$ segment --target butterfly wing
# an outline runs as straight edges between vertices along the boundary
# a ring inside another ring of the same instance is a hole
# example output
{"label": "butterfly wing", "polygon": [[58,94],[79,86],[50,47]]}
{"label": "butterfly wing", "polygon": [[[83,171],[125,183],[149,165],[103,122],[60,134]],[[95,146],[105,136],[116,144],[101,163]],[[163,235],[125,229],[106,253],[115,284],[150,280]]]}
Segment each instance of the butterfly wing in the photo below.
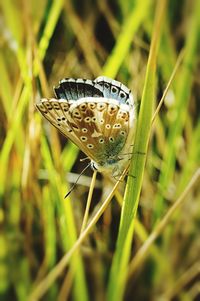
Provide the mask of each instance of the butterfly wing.
{"label": "butterfly wing", "polygon": [[103,89],[103,93],[104,97],[111,99],[119,100],[121,102],[119,103],[130,105],[131,107],[134,105],[133,96],[130,90],[124,85],[120,82],[104,76],[97,77],[94,81],[97,85],[102,87]]}
{"label": "butterfly wing", "polygon": [[58,86],[54,88],[55,95],[59,99],[44,99],[36,105],[45,118],[51,123],[65,136],[73,142],[92,160],[97,163],[98,167],[103,167],[104,169],[113,168],[114,165],[118,166],[119,157],[121,153],[129,152],[133,134],[135,130],[135,105],[131,91],[121,83],[106,77],[100,76],[93,81],[82,79],[64,79],[60,81]]}
{"label": "butterfly wing", "polygon": [[130,117],[129,106],[121,104],[117,100],[101,98],[89,98],[83,98],[76,101],[68,101],[64,99],[43,99],[39,104],[38,102],[37,107],[45,118],[51,123],[65,136],[71,140],[89,157],[100,165],[112,164],[112,159],[119,155],[125,144],[129,135],[130,123]]}
{"label": "butterfly wing", "polygon": [[102,87],[98,85],[98,84],[91,80],[81,79],[73,79],[69,78],[68,80],[67,78],[60,81],[58,86],[53,88],[55,89],[54,90],[55,94],[58,99],[75,100],[86,97],[103,97]]}
{"label": "butterfly wing", "polygon": [[92,159],[96,159],[91,155],[93,154],[88,153],[88,149],[81,142],[78,135],[77,134],[80,130],[78,127],[69,116],[69,109],[71,105],[66,99],[54,99],[56,98],[48,99],[44,98],[38,103],[36,105],[37,108],[46,119],[53,125],[67,138],[68,138],[74,143],[88,156]]}
{"label": "butterfly wing", "polygon": [[118,100],[122,103],[127,104],[133,107],[133,97],[131,91],[124,85],[120,82],[104,76],[100,76],[93,81],[84,79],[74,79],[70,78],[62,79],[57,87],[54,87],[55,94],[58,99],[77,100],[84,97],[103,97],[109,99],[113,99]]}

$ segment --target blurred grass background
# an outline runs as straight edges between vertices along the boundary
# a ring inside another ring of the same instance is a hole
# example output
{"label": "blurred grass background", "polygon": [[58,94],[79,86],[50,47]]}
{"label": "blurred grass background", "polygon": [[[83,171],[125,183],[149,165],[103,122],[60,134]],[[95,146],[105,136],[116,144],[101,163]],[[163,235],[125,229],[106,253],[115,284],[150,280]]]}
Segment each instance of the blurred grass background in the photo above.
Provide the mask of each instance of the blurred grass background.
{"label": "blurred grass background", "polygon": [[[139,105],[142,95],[157,1],[121,0],[49,1],[1,0],[0,5],[0,122],[0,263],[0,300],[27,300],[29,294],[75,242],[79,234],[92,172],[88,170],[67,201],[63,197],[85,165],[78,160],[84,156],[77,148],[63,137],[49,124],[41,118],[34,105],[41,97],[53,97],[52,86],[65,77],[94,78],[103,74],[118,79],[128,86],[136,97]],[[157,61],[156,86],[155,100],[157,105],[167,84],[180,52],[184,51],[183,59],[153,126],[135,227],[135,233],[131,251],[131,260],[144,244],[159,223],[185,189],[191,178],[199,167],[200,159],[200,25],[200,1],[183,0],[169,0],[166,9]],[[200,226],[200,186],[198,181],[189,191],[182,205],[176,212],[149,249],[146,257],[128,277],[123,300],[199,300],[200,296],[199,282],[200,252],[199,230]],[[74,254],[69,265],[41,300],[105,300],[110,270],[117,237],[121,210],[120,201],[123,196],[124,187],[122,183],[119,192],[78,252]],[[96,185],[92,206],[94,210],[111,188],[109,183],[99,176]]]}

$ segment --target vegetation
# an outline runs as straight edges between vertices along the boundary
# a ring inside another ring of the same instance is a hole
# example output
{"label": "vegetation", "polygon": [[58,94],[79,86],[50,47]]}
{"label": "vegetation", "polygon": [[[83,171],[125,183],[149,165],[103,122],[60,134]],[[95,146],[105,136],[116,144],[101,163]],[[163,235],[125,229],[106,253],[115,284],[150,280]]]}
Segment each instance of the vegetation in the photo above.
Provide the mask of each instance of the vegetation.
{"label": "vegetation", "polygon": [[[200,250],[199,238],[200,216],[200,108],[199,104],[200,94],[199,83],[200,71],[200,1],[156,0],[105,1],[50,0],[42,1],[9,0],[0,2],[0,102],[1,106],[0,121],[0,300],[46,300],[51,301],[128,300],[179,300],[183,301],[200,300],[199,284]],[[130,88],[137,100],[138,118],[132,158],[127,176],[122,175],[118,182],[87,170],[67,199],[63,198],[87,163],[79,160],[86,156],[46,121],[34,107],[41,97],[53,97],[53,87],[60,79],[68,77],[93,79],[101,75],[105,75],[119,80]],[[90,219],[85,213],[86,203]]]}

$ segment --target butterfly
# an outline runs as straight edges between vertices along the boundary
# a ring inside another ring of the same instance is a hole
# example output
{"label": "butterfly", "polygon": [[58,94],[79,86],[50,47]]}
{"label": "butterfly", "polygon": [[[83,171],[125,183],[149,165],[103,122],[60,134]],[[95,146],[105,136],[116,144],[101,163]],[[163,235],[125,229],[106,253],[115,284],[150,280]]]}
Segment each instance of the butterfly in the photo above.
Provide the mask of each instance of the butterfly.
{"label": "butterfly", "polygon": [[132,93],[127,87],[118,81],[109,78],[101,75],[94,80],[65,78],[60,81],[58,86],[54,87],[54,91],[56,98],[49,99],[43,98],[36,106],[43,116],[63,134],[79,147],[81,151],[85,153],[91,160],[91,167],[99,172],[111,174],[114,177],[120,175],[128,162],[128,156],[131,152],[131,147],[136,125],[136,108]]}

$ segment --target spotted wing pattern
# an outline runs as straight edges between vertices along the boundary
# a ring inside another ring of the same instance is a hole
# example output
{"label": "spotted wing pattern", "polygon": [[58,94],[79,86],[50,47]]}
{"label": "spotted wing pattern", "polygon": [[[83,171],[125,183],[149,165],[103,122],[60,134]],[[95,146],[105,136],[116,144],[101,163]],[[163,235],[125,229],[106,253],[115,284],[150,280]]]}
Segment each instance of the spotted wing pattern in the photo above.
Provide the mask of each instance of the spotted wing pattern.
{"label": "spotted wing pattern", "polygon": [[113,99],[118,100],[122,103],[129,105],[132,107],[133,107],[133,97],[131,91],[124,85],[120,82],[109,78],[104,76],[100,76],[94,80],[94,83],[103,88],[103,94],[105,98]]}
{"label": "spotted wing pattern", "polygon": [[129,106],[113,99],[88,97],[86,98],[82,98],[78,100],[67,101],[66,99],[43,99],[36,105],[44,117],[52,123],[60,132],[71,140],[89,157],[100,165],[105,165],[109,158],[111,159],[119,155],[125,144],[130,130],[130,119]]}

